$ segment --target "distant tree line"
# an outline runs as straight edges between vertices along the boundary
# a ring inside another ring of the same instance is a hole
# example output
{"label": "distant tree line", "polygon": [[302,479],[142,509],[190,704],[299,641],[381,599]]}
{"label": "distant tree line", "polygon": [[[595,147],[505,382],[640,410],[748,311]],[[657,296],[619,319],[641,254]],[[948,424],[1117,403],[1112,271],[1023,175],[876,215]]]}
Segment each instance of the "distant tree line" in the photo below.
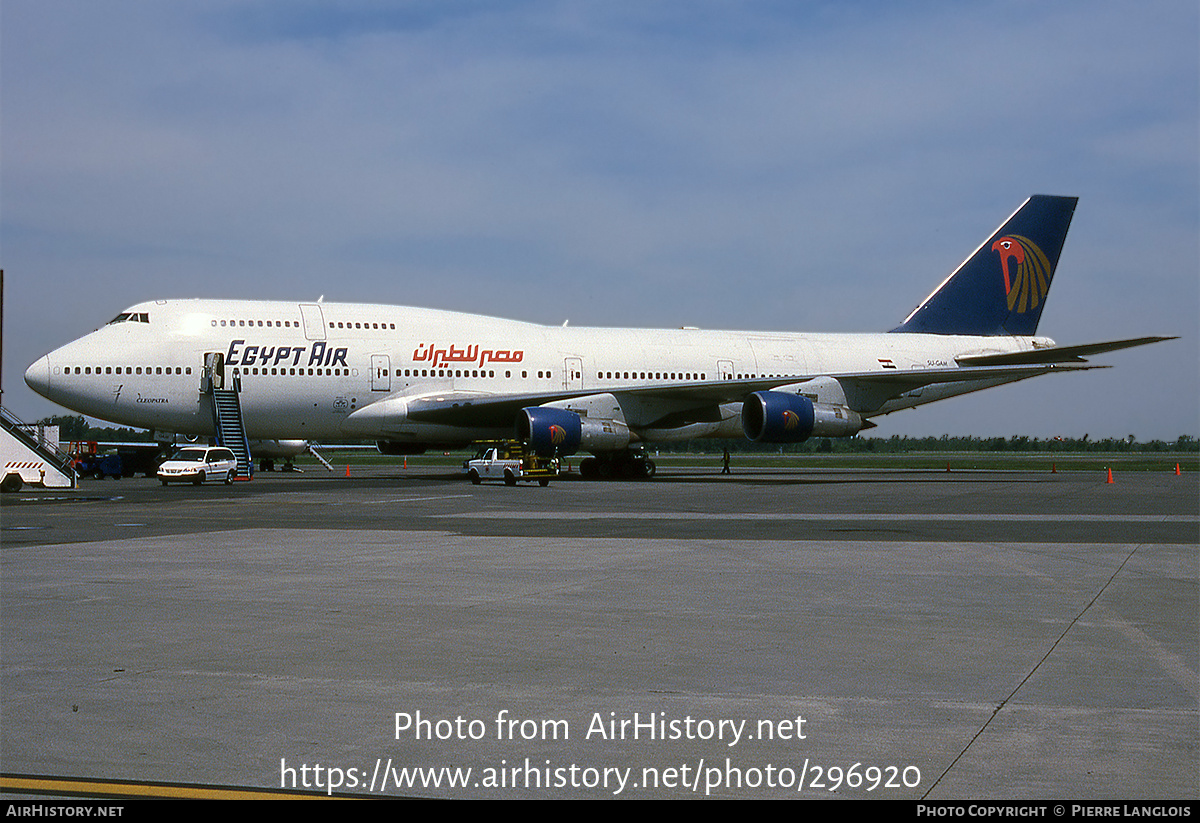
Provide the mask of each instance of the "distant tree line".
{"label": "distant tree line", "polygon": [[123,427],[99,427],[90,425],[83,416],[56,416],[40,419],[37,424],[59,426],[59,441],[63,443],[70,441],[148,442],[154,441],[150,431]]}
{"label": "distant tree line", "polygon": [[[1020,435],[986,438],[943,435],[920,438],[896,435],[890,437],[816,438],[797,444],[758,444],[742,439],[703,439],[651,444],[651,450],[663,453],[721,453],[727,448],[732,453],[820,454],[938,452],[1066,452],[1121,453],[1200,452],[1200,440],[1190,435],[1182,435],[1173,441],[1156,440],[1141,442],[1132,434],[1125,438],[1093,440],[1085,433],[1081,438],[1058,437],[1042,439]],[[60,441],[84,440],[105,441],[152,441],[149,430],[90,426],[83,416],[60,416],[42,419],[38,423],[60,426]]]}
{"label": "distant tree line", "polygon": [[1156,440],[1141,442],[1132,435],[1122,439],[1108,438],[1094,441],[1086,434],[1079,438],[1059,437],[1042,439],[1020,435],[987,438],[943,435],[939,437],[913,437],[894,435],[890,437],[816,438],[797,444],[758,444],[742,439],[716,440],[695,440],[651,445],[652,450],[664,453],[722,453],[727,447],[731,453],[792,454],[826,454],[938,452],[1104,453],[1200,452],[1200,441],[1189,435],[1182,435],[1173,441]]}

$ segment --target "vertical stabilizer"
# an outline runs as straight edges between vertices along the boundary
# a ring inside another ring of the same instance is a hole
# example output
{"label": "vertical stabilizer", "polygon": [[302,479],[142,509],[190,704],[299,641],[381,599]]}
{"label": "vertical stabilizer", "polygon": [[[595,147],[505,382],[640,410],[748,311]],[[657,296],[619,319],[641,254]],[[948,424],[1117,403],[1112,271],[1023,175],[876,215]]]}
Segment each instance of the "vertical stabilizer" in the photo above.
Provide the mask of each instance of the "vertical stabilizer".
{"label": "vertical stabilizer", "polygon": [[893,331],[898,332],[944,334],[1033,336],[1038,324],[1078,198],[1042,195],[1033,195]]}

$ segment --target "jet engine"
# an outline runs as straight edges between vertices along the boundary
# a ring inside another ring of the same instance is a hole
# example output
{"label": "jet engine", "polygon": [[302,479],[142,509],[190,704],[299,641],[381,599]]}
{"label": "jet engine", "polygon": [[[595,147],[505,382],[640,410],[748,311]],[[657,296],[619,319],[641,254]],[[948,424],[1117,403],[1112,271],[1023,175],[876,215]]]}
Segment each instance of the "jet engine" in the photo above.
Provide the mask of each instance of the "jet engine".
{"label": "jet engine", "polygon": [[761,390],[750,395],[744,400],[741,414],[743,430],[747,438],[754,442],[775,443],[787,443],[802,442],[811,436],[824,437],[846,437],[854,435],[864,427],[864,422],[859,414],[844,406],[814,403],[805,396]]}
{"label": "jet engine", "polygon": [[542,456],[551,456],[555,454],[562,456],[573,454],[578,450],[581,441],[582,429],[582,421],[579,415],[564,410],[537,407],[526,407],[517,415],[517,438],[523,441],[536,453]]}
{"label": "jet engine", "polygon": [[573,454],[581,449],[595,453],[620,451],[628,447],[630,440],[629,428],[622,422],[607,419],[601,420],[586,418],[572,411],[548,407],[528,407],[521,410],[516,419],[517,436],[540,456],[565,456]]}

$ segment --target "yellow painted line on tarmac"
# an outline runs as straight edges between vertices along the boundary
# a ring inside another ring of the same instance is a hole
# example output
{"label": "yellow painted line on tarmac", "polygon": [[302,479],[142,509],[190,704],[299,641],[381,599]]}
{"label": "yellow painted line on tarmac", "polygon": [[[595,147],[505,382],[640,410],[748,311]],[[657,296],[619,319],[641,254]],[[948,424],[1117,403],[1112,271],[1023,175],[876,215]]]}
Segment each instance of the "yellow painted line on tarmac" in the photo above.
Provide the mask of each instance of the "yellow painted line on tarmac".
{"label": "yellow painted line on tarmac", "polygon": [[220,800],[250,800],[345,799],[345,796],[330,796],[322,792],[304,792],[181,784],[72,778],[14,774],[2,774],[0,778],[0,793],[27,793],[94,798],[156,798]]}

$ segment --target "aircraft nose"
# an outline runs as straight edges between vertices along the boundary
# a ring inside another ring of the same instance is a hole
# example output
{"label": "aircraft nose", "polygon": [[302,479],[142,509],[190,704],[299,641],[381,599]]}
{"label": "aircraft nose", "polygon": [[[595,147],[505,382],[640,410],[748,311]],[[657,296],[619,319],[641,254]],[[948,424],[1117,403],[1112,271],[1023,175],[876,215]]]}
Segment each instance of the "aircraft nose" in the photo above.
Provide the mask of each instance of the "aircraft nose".
{"label": "aircraft nose", "polygon": [[27,370],[24,377],[26,384],[32,389],[45,397],[50,389],[50,378],[51,370],[48,356],[44,356],[32,364]]}

